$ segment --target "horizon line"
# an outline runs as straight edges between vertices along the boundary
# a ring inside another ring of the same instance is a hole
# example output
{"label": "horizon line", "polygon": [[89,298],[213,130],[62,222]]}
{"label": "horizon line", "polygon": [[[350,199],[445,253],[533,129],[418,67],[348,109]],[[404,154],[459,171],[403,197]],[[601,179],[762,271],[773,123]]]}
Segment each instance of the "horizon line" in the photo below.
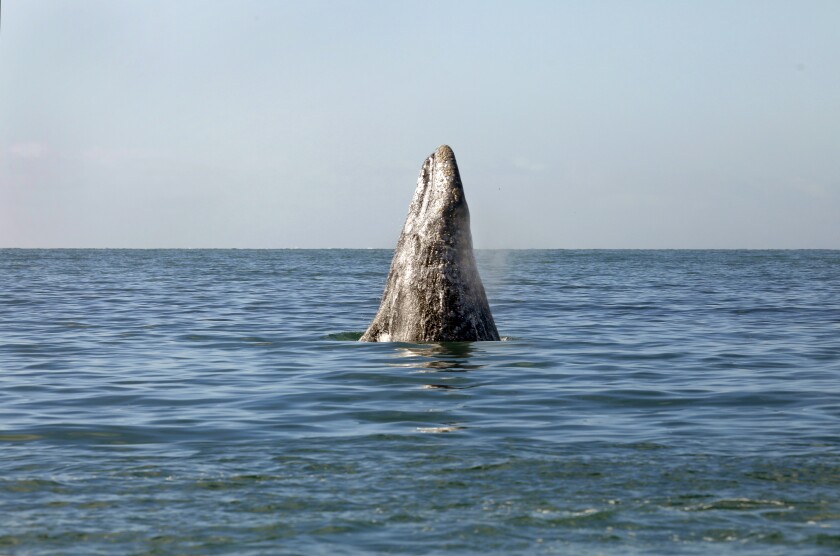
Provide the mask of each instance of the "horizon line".
{"label": "horizon line", "polygon": [[[474,247],[475,251],[838,251],[840,247]],[[344,250],[348,251],[387,250],[393,251],[396,247],[8,247],[0,246],[0,250],[133,250],[137,251],[152,250],[233,250],[260,251],[297,250],[315,251],[320,250]]]}

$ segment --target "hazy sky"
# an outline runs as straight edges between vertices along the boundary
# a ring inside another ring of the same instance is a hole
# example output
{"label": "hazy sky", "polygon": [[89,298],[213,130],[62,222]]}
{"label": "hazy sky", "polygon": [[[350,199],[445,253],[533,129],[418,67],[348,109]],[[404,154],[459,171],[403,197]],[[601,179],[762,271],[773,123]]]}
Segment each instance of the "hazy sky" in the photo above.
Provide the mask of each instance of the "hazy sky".
{"label": "hazy sky", "polygon": [[0,27],[0,247],[394,247],[423,161],[440,143],[455,150],[471,211],[475,245],[486,248],[840,248],[840,3],[836,1],[472,1],[142,1],[2,0]]}

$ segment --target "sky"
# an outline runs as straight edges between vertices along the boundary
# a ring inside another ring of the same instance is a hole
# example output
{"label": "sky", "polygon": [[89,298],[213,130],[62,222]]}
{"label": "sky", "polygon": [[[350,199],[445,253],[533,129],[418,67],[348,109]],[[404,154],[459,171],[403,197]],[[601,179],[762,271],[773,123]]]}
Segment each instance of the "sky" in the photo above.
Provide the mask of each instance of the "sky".
{"label": "sky", "polygon": [[423,160],[441,144],[450,144],[456,155],[471,212],[474,245],[485,248],[840,248],[840,1],[658,1],[340,1],[2,0],[0,7],[0,247],[253,248],[391,248],[396,244]]}

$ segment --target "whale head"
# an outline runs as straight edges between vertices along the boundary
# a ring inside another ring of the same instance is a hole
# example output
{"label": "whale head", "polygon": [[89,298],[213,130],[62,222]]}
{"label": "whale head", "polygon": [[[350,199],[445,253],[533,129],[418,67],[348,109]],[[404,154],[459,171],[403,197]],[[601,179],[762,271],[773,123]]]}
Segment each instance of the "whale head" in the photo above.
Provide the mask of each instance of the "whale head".
{"label": "whale head", "polygon": [[379,311],[361,341],[388,341],[421,342],[494,340],[499,338],[476,266],[470,229],[470,215],[454,153],[448,145],[441,145],[424,161],[417,180],[417,184],[404,226],[396,247]]}
{"label": "whale head", "polygon": [[417,180],[417,185],[403,230],[403,235],[418,241],[423,241],[430,244],[435,243],[451,247],[468,242],[471,250],[472,244],[470,229],[469,213],[454,152],[448,145],[442,145],[425,160]]}

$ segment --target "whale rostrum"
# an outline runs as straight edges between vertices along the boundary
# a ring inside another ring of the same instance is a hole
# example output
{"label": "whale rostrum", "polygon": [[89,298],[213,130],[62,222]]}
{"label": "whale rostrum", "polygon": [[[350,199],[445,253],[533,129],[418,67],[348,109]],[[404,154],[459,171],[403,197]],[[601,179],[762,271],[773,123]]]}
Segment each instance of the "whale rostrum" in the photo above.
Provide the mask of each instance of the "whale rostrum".
{"label": "whale rostrum", "polygon": [[426,159],[421,169],[406,221],[396,247],[379,310],[360,341],[401,342],[496,341],[500,339],[477,268],[472,243],[469,212],[454,153],[448,145],[442,145]]}

